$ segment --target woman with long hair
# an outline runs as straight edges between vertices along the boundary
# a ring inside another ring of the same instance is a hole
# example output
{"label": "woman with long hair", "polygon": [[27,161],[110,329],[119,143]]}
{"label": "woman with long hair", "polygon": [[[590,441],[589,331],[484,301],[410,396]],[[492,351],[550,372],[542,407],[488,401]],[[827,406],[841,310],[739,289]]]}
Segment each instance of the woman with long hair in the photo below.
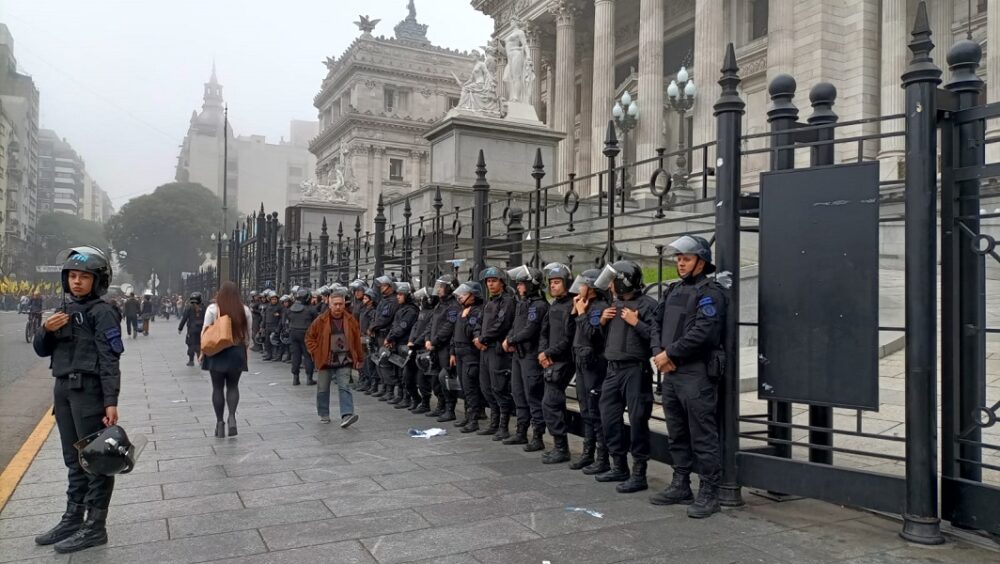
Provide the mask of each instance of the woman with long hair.
{"label": "woman with long hair", "polygon": [[230,316],[234,345],[211,356],[204,357],[202,367],[210,372],[213,390],[212,401],[217,420],[215,436],[221,438],[226,436],[225,424],[223,420],[224,409],[228,404],[228,436],[237,436],[237,423],[235,414],[239,400],[239,380],[242,373],[248,370],[247,360],[252,332],[250,311],[243,303],[236,286],[233,282],[229,281],[223,283],[212,304],[206,310],[204,324],[205,330],[223,315]]}

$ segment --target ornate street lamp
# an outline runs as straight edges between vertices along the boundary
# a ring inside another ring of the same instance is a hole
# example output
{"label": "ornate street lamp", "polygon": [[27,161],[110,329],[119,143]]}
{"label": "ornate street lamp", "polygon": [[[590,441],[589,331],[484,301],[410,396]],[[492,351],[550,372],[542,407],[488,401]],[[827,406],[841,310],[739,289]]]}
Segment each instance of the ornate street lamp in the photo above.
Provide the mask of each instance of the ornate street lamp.
{"label": "ornate street lamp", "polygon": [[686,186],[688,170],[688,163],[684,149],[686,148],[686,134],[685,130],[686,120],[686,114],[693,106],[697,92],[694,81],[690,80],[686,67],[682,66],[676,75],[676,79],[671,81],[667,89],[667,106],[679,114],[679,132],[678,147],[679,153],[676,159],[677,170],[674,176],[674,185],[681,188]]}
{"label": "ornate street lamp", "polygon": [[[627,161],[627,139],[629,131],[635,128],[637,124],[639,109],[637,101],[633,100],[627,89],[618,101],[615,102],[611,112],[613,118],[621,133],[622,145],[622,167],[623,185],[629,185],[631,182],[629,171],[625,165]],[[622,197],[627,199],[627,195],[623,193]]]}
{"label": "ornate street lamp", "polygon": [[217,288],[221,288],[222,280],[222,274],[223,246],[225,242],[228,242],[229,238],[228,233],[222,232],[220,234],[212,233],[210,236],[211,240],[217,242],[217,260],[216,264],[217,284]]}

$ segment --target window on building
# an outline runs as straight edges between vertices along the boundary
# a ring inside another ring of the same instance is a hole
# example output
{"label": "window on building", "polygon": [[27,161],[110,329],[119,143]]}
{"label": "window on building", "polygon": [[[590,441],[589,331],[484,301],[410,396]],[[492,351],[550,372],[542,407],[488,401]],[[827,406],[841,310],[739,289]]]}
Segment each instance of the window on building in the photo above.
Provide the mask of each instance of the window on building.
{"label": "window on building", "polygon": [[396,181],[403,181],[403,159],[391,158],[389,160],[389,179]]}
{"label": "window on building", "polygon": [[397,92],[397,101],[396,106],[399,111],[407,111],[409,108],[409,92],[401,90]]}
{"label": "window on building", "polygon": [[977,0],[976,8],[976,12],[982,14],[980,13],[984,13],[988,10],[987,9],[988,0]]}
{"label": "window on building", "polygon": [[768,31],[768,22],[769,0],[750,0],[751,31],[750,39],[753,40],[766,36]]}
{"label": "window on building", "polygon": [[384,90],[384,110],[390,113],[394,111],[396,107],[396,90],[386,87]]}

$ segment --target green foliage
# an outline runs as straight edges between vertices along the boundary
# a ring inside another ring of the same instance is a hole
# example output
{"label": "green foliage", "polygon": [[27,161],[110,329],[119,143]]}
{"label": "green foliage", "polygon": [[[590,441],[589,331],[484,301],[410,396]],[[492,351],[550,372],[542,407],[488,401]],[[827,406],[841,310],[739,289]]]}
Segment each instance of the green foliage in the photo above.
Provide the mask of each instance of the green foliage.
{"label": "green foliage", "polygon": [[[127,256],[119,259],[122,267],[143,284],[154,270],[164,281],[175,288],[181,272],[197,270],[207,255],[214,255],[218,247],[209,237],[221,228],[221,200],[207,189],[197,183],[170,183],[158,187],[153,193],[134,198],[124,205],[121,210],[110,219],[106,227],[106,233],[116,252],[125,251]],[[228,228],[235,228],[236,214],[233,210],[228,221]]]}
{"label": "green foliage", "polygon": [[664,282],[668,282],[679,278],[677,272],[675,263],[667,261],[664,261],[662,273],[662,277],[658,272],[657,266],[644,266],[642,270],[645,284],[650,285],[655,284],[658,280],[662,280]]}
{"label": "green foliage", "polygon": [[56,212],[52,212],[39,217],[36,226],[36,234],[39,240],[38,255],[35,260],[39,264],[54,264],[58,252],[71,247],[87,245],[106,250],[109,248],[109,241],[105,234],[103,226],[99,223],[82,219],[77,216]]}

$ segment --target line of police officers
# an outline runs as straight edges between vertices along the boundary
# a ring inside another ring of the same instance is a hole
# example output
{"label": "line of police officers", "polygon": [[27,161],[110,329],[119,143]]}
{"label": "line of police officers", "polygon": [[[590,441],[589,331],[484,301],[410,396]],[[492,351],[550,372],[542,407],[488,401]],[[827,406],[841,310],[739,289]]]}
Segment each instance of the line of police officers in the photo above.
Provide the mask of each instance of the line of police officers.
{"label": "line of police officers", "polygon": [[[541,456],[544,464],[565,463],[601,482],[619,482],[616,488],[621,494],[647,490],[646,471],[650,453],[649,420],[653,411],[653,367],[664,374],[663,403],[674,470],[672,484],[649,500],[656,505],[685,504],[691,517],[702,518],[719,511],[720,448],[716,414],[718,380],[724,371],[725,357],[722,345],[726,290],[711,275],[715,270],[708,241],[698,236],[683,236],[669,246],[681,279],[667,287],[659,302],[645,294],[641,266],[629,260],[573,275],[569,266],[554,262],[541,270],[523,265],[507,271],[490,265],[473,281],[461,283],[452,275],[441,275],[432,287],[416,289],[387,275],[376,278],[371,289],[361,280],[352,281],[350,312],[360,321],[366,355],[357,389],[395,407],[453,423],[462,432],[487,436],[506,445],[521,445],[528,452],[544,450],[547,431],[554,445]],[[322,311],[325,301],[310,306],[310,301],[331,292],[326,286],[313,294],[306,288],[296,289],[294,304],[269,291],[255,298],[254,316],[265,360],[282,358],[285,343],[291,351],[293,384],[298,385],[300,365],[304,360],[308,384],[314,384],[312,363],[303,346],[305,330]],[[585,433],[581,457],[570,461],[565,391],[573,378]],[[697,499],[690,488],[690,473],[697,471],[701,477]],[[456,418],[457,399],[464,400],[464,415]]]}

